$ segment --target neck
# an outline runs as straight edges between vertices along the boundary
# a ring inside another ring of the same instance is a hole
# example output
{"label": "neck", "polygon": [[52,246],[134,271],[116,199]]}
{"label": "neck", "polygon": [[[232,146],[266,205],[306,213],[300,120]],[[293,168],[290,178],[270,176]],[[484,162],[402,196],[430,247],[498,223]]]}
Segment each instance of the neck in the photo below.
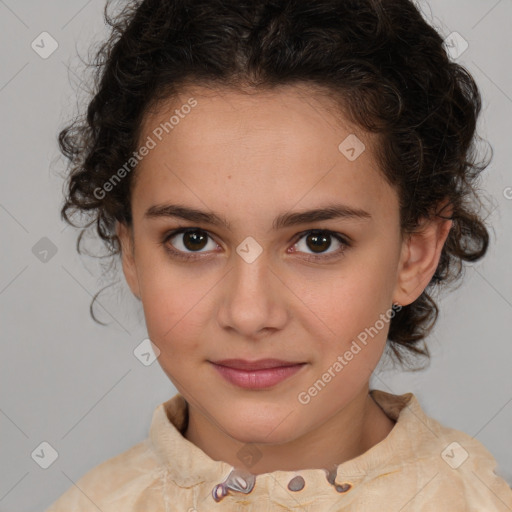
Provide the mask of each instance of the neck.
{"label": "neck", "polygon": [[[255,475],[279,470],[284,471],[319,468],[331,469],[344,462],[362,454],[387,436],[395,424],[370,396],[366,386],[356,398],[324,422],[302,436],[281,444],[255,444],[251,447],[261,455],[256,463],[248,470]],[[235,467],[241,467],[241,462],[238,452],[248,443],[239,442],[219,429],[189,403],[189,420],[184,436],[214,460],[221,460]]]}

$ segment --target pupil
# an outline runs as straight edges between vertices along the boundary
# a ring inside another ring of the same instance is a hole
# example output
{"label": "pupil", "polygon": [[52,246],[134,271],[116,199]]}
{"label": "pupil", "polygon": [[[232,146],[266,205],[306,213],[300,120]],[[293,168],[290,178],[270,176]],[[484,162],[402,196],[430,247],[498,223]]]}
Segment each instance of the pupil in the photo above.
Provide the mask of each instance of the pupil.
{"label": "pupil", "polygon": [[314,244],[310,248],[316,252],[320,252],[324,251],[330,247],[331,243],[330,236],[326,235],[310,234],[307,238],[307,243],[311,242]]}
{"label": "pupil", "polygon": [[197,231],[192,231],[184,233],[184,245],[190,250],[196,250],[201,249],[205,246],[206,237],[201,232]]}

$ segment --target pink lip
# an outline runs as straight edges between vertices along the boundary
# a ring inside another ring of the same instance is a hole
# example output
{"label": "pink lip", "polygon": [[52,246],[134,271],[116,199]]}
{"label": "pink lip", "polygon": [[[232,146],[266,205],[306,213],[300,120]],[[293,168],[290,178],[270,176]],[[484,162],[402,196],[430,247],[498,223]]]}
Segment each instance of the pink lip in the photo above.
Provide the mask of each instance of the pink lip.
{"label": "pink lip", "polygon": [[215,361],[211,361],[212,363],[223,366],[241,370],[257,370],[282,367],[293,366],[301,363],[294,361],[287,361],[278,359],[274,359],[266,358],[268,359],[263,359],[251,361],[242,359],[228,359]]}
{"label": "pink lip", "polygon": [[284,361],[267,359],[253,362],[238,360],[226,360],[212,363],[216,370],[229,382],[240,387],[248,389],[260,389],[273,386],[281,382],[296,373],[303,367],[305,363],[293,363]]}

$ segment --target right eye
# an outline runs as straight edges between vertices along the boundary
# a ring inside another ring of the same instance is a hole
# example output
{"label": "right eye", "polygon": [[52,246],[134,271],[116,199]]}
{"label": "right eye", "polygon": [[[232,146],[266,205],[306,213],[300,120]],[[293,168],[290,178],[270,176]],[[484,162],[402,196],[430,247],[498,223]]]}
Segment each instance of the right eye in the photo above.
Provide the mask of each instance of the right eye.
{"label": "right eye", "polygon": [[[185,260],[196,259],[202,256],[195,256],[194,253],[205,252],[208,251],[200,251],[207,246],[208,239],[211,238],[207,232],[198,228],[181,228],[166,234],[162,243],[167,251],[174,257],[180,258]],[[211,249],[217,248],[218,244],[211,240],[212,245]]]}

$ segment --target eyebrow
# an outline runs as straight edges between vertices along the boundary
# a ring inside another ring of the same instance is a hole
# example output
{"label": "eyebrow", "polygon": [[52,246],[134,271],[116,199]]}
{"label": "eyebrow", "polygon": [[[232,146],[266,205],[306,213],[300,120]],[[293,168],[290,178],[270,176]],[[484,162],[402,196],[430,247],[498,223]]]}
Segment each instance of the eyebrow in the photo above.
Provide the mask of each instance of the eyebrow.
{"label": "eyebrow", "polygon": [[[281,214],[274,219],[272,227],[275,230],[296,225],[338,218],[362,220],[369,220],[373,217],[367,211],[341,204],[332,204],[322,208],[295,212],[286,212]],[[231,226],[227,219],[212,212],[203,211],[185,206],[172,204],[153,205],[145,211],[144,218],[149,219],[167,217],[174,217],[197,223],[205,223],[226,228],[227,230],[231,230]]]}

